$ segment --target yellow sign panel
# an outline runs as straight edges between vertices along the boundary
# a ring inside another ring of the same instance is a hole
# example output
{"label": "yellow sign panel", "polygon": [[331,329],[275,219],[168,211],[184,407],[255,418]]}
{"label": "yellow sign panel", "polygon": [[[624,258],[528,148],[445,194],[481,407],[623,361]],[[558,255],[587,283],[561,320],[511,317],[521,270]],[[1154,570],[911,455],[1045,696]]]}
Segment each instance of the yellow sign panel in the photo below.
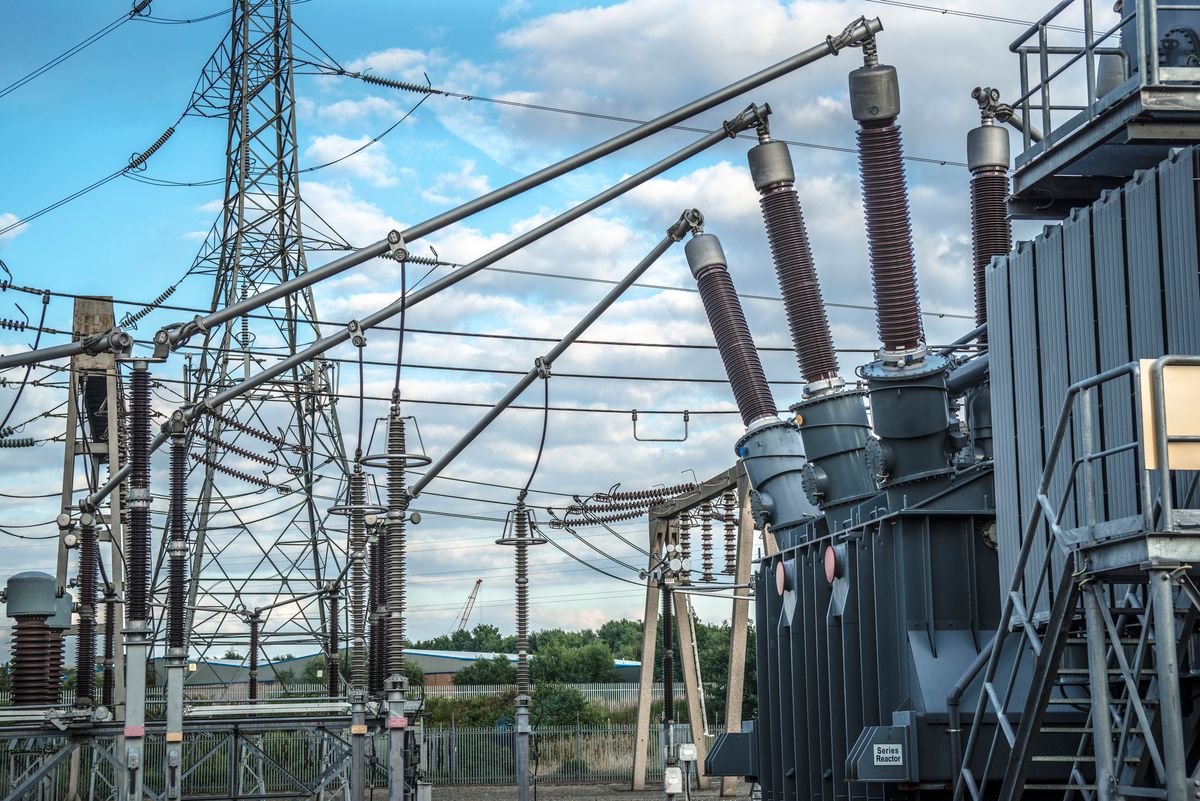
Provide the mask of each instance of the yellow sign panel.
{"label": "yellow sign panel", "polygon": [[[1166,365],[1163,370],[1165,426],[1169,436],[1200,436],[1200,367],[1188,365]],[[1157,443],[1157,433],[1160,423],[1155,419],[1152,374],[1153,359],[1142,359],[1140,365],[1142,404],[1142,434],[1145,452],[1145,468],[1156,470],[1159,466]],[[1177,470],[1200,470],[1200,442],[1173,442],[1169,444],[1168,460],[1169,468]]]}

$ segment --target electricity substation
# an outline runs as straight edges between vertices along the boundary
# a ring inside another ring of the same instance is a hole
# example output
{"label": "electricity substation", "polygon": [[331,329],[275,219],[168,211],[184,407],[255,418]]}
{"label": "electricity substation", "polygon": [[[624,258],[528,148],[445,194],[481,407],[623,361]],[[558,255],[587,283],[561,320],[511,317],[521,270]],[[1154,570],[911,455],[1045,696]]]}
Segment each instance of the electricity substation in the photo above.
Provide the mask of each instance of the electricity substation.
{"label": "electricity substation", "polygon": [[[459,206],[357,249],[313,220],[300,194],[295,73],[320,74],[403,95],[453,93],[344,68],[292,22],[292,0],[236,0],[185,112],[228,128],[222,212],[188,273],[210,282],[211,306],[148,332],[137,327],[150,314],[170,320],[175,286],[149,288],[156,300],[118,316],[112,297],[75,297],[72,331],[36,332],[36,345],[0,356],[9,383],[33,366],[56,365],[66,385],[66,423],[56,561],[2,578],[11,633],[11,704],[0,707],[0,791],[6,801],[285,799],[426,801],[434,796],[423,687],[406,679],[412,527],[422,522],[414,504],[449,466],[473,460],[472,443],[529,389],[548,385],[559,359],[672,248],[683,250],[745,431],[721,456],[729,469],[691,482],[612,490],[543,511],[528,497],[542,457],[551,405],[545,389],[541,444],[497,534],[513,563],[516,685],[504,780],[519,801],[536,798],[539,730],[532,716],[530,554],[563,532],[648,521],[642,562],[626,572],[646,594],[636,727],[628,742],[633,788],[685,799],[700,791],[778,801],[1200,799],[1200,2],[1060,0],[1007,46],[1021,94],[1004,98],[985,73],[972,97],[904,100],[884,21],[847,2],[846,26],[816,34],[794,55]],[[735,283],[767,265],[737,264],[721,246],[722,218],[701,208],[663,208],[654,246],[612,266],[608,290],[451,447],[427,451],[404,387],[406,312],[670,171],[730,139],[744,147],[801,380],[794,398],[773,395]],[[848,94],[861,192],[877,350],[852,366],[835,342],[821,285],[822,254],[810,245],[788,142],[772,135],[772,117],[795,99],[773,94],[777,79],[835,57],[846,83],[818,91]],[[969,181],[974,321],[953,341],[931,345],[925,332],[900,122],[952,101],[968,105],[979,126],[961,132]],[[408,280],[405,269],[438,264],[415,249],[422,239],[686,122],[732,100],[743,110],[666,156],[430,282]],[[687,721],[706,721],[691,597],[732,600],[724,728],[680,736],[674,682],[681,675]],[[313,288],[375,260],[394,262],[404,288],[392,303],[323,331]],[[270,659],[284,645],[324,655],[323,691],[298,697],[259,694]],[[198,657],[232,648],[247,655],[247,697],[201,700],[184,692]],[[367,337],[396,341],[385,415],[363,422],[363,354]],[[358,430],[338,424],[338,378],[359,371]],[[134,173],[172,140],[174,125],[119,173]],[[229,567],[224,555],[249,543],[260,557],[250,570]],[[49,302],[47,291],[12,280],[3,289]],[[35,444],[0,423],[0,448]],[[1014,242],[1014,221],[1044,223],[1030,240]],[[740,699],[749,680],[758,717],[742,721]],[[650,695],[661,643],[662,713]],[[172,409],[153,390],[167,379],[180,390]],[[331,502],[313,488],[331,474],[339,489]],[[59,695],[64,666],[76,671],[72,697]],[[266,359],[254,343],[269,338],[286,346]],[[465,625],[480,588],[476,581],[458,627]],[[755,673],[747,680],[749,622]]]}

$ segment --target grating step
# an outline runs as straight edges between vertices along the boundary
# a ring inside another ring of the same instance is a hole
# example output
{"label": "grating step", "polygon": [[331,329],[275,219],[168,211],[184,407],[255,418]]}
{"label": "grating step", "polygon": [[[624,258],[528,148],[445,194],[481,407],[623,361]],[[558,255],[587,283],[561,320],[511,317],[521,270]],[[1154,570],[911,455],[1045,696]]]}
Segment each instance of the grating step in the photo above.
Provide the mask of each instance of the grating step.
{"label": "grating step", "polygon": [[[1034,755],[1031,760],[1035,762],[1058,763],[1095,763],[1095,755],[1081,755],[1077,756],[1067,755]],[[1126,757],[1123,761],[1127,764],[1138,764],[1140,759],[1132,757]]]}
{"label": "grating step", "polygon": [[[1043,726],[1039,731],[1042,733],[1092,734],[1093,730],[1090,726]],[[1135,728],[1130,730],[1129,734],[1134,735],[1141,735],[1141,728]],[[1121,734],[1121,729],[1115,725],[1112,730],[1112,734]]]}
{"label": "grating step", "polygon": [[[1048,704],[1078,706],[1090,706],[1090,700],[1086,698],[1074,699],[1050,698],[1047,702]],[[1112,698],[1109,702],[1114,705],[1126,705],[1130,702],[1128,698]],[[1140,699],[1143,706],[1157,706],[1159,702],[1158,699]]]}
{"label": "grating step", "polygon": [[1098,787],[1094,784],[1042,784],[1026,783],[1023,789],[1030,790],[1042,790],[1071,791],[1086,790],[1095,791]]}
{"label": "grating step", "polygon": [[[1067,645],[1085,645],[1089,642],[1086,638],[1078,637],[1071,637],[1066,640]],[[1139,638],[1121,638],[1121,644],[1130,645],[1136,645],[1140,643]],[[1154,642],[1152,637],[1147,640],[1148,644]]]}
{"label": "grating step", "polygon": [[[1065,675],[1076,675],[1085,676],[1090,674],[1090,668],[1060,668],[1058,673]],[[1108,668],[1105,672],[1109,675],[1122,675],[1123,671],[1118,668]],[[1140,676],[1151,676],[1156,674],[1156,671],[1150,669],[1143,670],[1136,674]]]}

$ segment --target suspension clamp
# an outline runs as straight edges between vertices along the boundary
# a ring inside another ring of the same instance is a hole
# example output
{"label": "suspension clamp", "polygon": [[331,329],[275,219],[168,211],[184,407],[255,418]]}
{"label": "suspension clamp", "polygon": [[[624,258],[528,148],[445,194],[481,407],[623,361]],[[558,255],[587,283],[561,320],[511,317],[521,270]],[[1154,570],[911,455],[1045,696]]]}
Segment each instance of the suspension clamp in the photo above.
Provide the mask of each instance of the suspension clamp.
{"label": "suspension clamp", "polygon": [[398,230],[391,230],[387,236],[388,252],[391,258],[401,263],[407,259],[409,254],[402,235]]}
{"label": "suspension clamp", "polygon": [[350,334],[352,343],[357,347],[361,348],[365,346],[366,342],[365,336],[363,335],[360,323],[356,320],[350,320],[345,327]]}
{"label": "suspension clamp", "polygon": [[836,56],[840,50],[854,43],[854,33],[860,25],[864,25],[867,22],[865,16],[861,16],[852,22],[839,34],[835,36],[831,35],[826,37],[826,43],[830,51],[830,54]]}
{"label": "suspension clamp", "polygon": [[538,375],[541,379],[549,379],[551,376],[551,366],[549,362],[547,362],[543,356],[535,357],[534,367]]}

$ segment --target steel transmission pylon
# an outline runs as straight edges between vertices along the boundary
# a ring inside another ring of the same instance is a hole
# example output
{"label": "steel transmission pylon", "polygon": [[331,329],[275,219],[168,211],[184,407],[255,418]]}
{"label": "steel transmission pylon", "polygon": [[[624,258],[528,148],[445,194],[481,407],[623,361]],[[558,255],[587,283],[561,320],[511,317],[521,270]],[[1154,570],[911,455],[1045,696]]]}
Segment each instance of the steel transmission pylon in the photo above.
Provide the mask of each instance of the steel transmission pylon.
{"label": "steel transmission pylon", "polygon": [[[191,535],[187,624],[193,654],[221,657],[231,646],[245,657],[249,635],[239,611],[260,610],[259,649],[276,646],[325,648],[327,598],[319,593],[340,570],[345,532],[328,529],[326,504],[318,506],[313,494],[333,497],[348,468],[335,406],[336,376],[333,363],[319,360],[302,364],[199,420],[190,438]],[[227,119],[227,163],[222,213],[190,273],[213,276],[212,308],[216,309],[306,271],[306,243],[299,183],[290,0],[233,0],[231,32],[206,65],[192,101],[192,114]],[[252,375],[274,360],[295,353],[320,336],[312,291],[307,289],[206,333],[202,350],[189,377],[195,383],[188,400],[197,402]],[[316,246],[325,250],[340,244],[340,236],[316,231]]]}

